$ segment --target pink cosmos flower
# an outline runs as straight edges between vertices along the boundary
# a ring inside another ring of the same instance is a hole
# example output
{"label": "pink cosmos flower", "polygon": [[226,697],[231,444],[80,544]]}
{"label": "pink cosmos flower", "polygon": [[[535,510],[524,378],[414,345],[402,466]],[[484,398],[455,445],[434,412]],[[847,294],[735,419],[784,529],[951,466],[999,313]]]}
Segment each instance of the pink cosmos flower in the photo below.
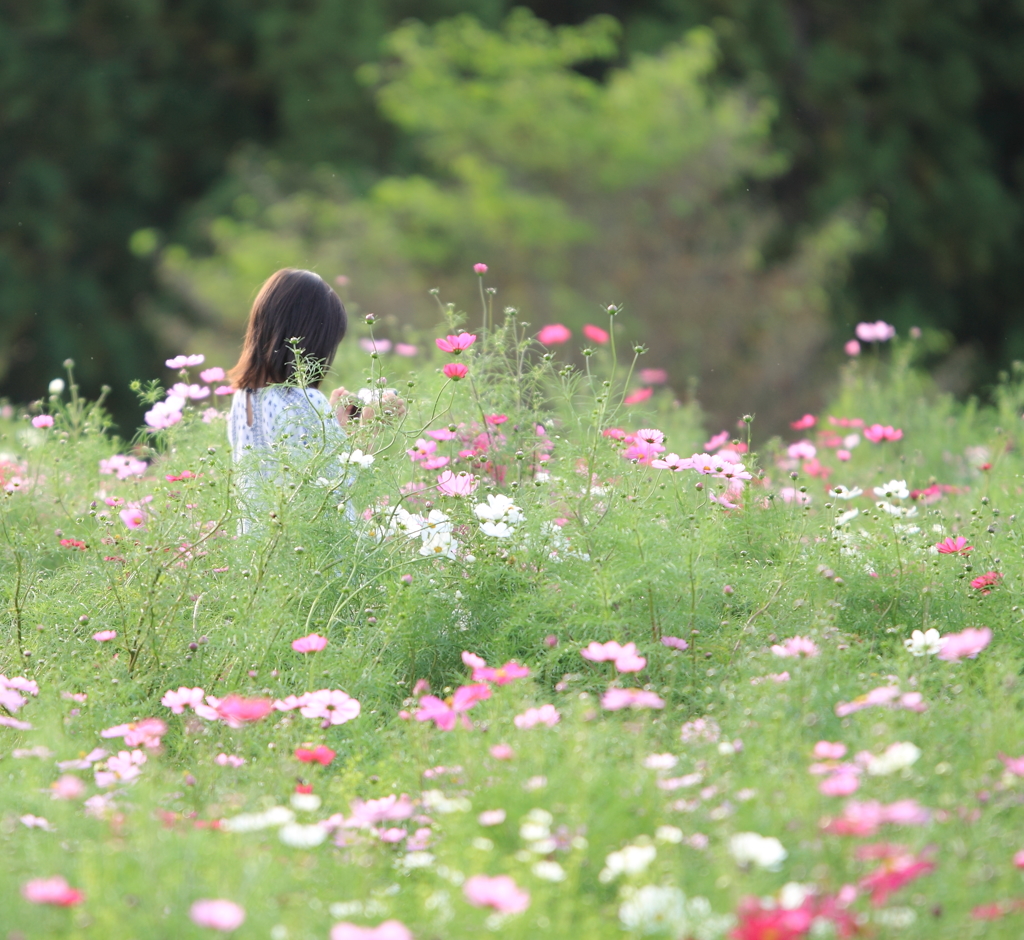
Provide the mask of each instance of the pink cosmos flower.
{"label": "pink cosmos flower", "polygon": [[108,728],[100,732],[100,737],[107,738],[123,737],[126,746],[133,747],[143,746],[154,750],[160,746],[162,736],[166,734],[167,727],[164,722],[156,718],[149,718],[138,722],[119,725]]}
{"label": "pink cosmos flower", "polygon": [[917,692],[902,693],[897,686],[883,686],[874,689],[848,703],[838,702],[834,710],[837,717],[844,717],[869,707],[886,706],[920,712],[925,711],[927,707],[923,701],[923,696]]}
{"label": "pink cosmos flower", "polygon": [[645,668],[647,662],[646,658],[637,654],[635,644],[629,643],[622,648],[619,656],[614,661],[614,665],[617,672],[624,673],[633,673],[641,671]]}
{"label": "pink cosmos flower", "polygon": [[516,679],[528,677],[530,673],[529,668],[511,661],[500,667],[483,667],[475,669],[472,677],[474,681],[492,682],[496,685],[501,686],[508,684]]}
{"label": "pink cosmos flower", "polygon": [[890,441],[897,441],[903,438],[903,431],[900,429],[896,429],[891,426],[885,426],[876,423],[864,429],[863,433],[865,438],[874,443],[879,443],[883,440]]}
{"label": "pink cosmos flower", "polygon": [[934,545],[939,554],[967,554],[973,550],[973,546],[967,544],[967,539],[961,535],[954,538],[950,536]]}
{"label": "pink cosmos flower", "polygon": [[[409,929],[398,920],[386,920],[374,928],[358,926],[347,922],[343,922],[333,925],[330,934],[330,940],[413,940],[413,935]],[[482,267],[486,269],[486,265],[478,265],[474,267]]]}
{"label": "pink cosmos flower", "polygon": [[817,450],[815,446],[809,441],[803,440],[790,445],[787,449],[787,453],[790,458],[797,459],[805,459],[810,460],[816,456]]}
{"label": "pink cosmos flower", "polygon": [[394,349],[397,354],[404,357],[415,357],[418,353],[418,347],[414,345],[406,343],[396,343]]}
{"label": "pink cosmos flower", "polygon": [[196,708],[195,706],[203,704],[204,692],[202,688],[195,688],[179,687],[178,691],[168,690],[161,699],[161,704],[171,709],[173,714],[182,714],[186,707]]}
{"label": "pink cosmos flower", "polygon": [[204,399],[210,395],[210,389],[204,387],[197,384],[176,383],[169,391],[169,397],[172,396],[183,399],[198,400]]}
{"label": "pink cosmos flower", "polygon": [[648,387],[639,389],[631,393],[624,398],[624,404],[628,405],[639,404],[653,396],[653,388]]}
{"label": "pink cosmos flower", "polygon": [[0,727],[7,727],[16,730],[32,730],[33,728],[30,722],[7,716],[0,715]]}
{"label": "pink cosmos flower", "polygon": [[634,460],[641,464],[651,464],[657,455],[665,451],[664,445],[659,442],[639,439],[634,435],[630,435],[627,439],[628,446],[622,453],[623,459]]}
{"label": "pink cosmos flower", "polygon": [[931,821],[931,812],[912,799],[905,799],[887,805],[874,801],[861,802],[853,801],[847,802],[840,816],[824,823],[823,828],[830,833],[860,837],[874,835],[883,824],[903,825],[925,825]]}
{"label": "pink cosmos flower", "polygon": [[902,854],[886,859],[880,867],[860,880],[859,886],[871,892],[871,903],[875,906],[882,906],[890,894],[921,876],[934,870],[935,866],[932,862],[909,854]]}
{"label": "pink cosmos flower", "polygon": [[176,370],[193,367],[201,365],[205,362],[205,356],[202,354],[189,355],[180,355],[171,359],[167,360],[165,364],[169,369]]}
{"label": "pink cosmos flower", "polygon": [[245,765],[245,760],[239,756],[220,753],[215,757],[215,763],[221,766],[228,766],[236,769]]}
{"label": "pink cosmos flower", "polygon": [[978,654],[990,644],[993,635],[991,629],[986,627],[980,629],[968,628],[958,634],[948,634],[941,637],[943,645],[936,657],[946,661],[956,661],[963,658],[977,658]]}
{"label": "pink cosmos flower", "polygon": [[46,904],[65,907],[77,905],[85,899],[82,892],[71,888],[65,878],[61,876],[54,876],[49,878],[32,879],[24,884],[21,889],[22,896],[31,903],[38,904]]}
{"label": "pink cosmos flower", "polygon": [[390,351],[392,347],[392,343],[389,339],[381,338],[371,339],[367,338],[359,339],[359,344],[363,350],[369,353],[386,353]]}
{"label": "pink cosmos flower", "polygon": [[135,780],[141,773],[141,765],[147,762],[146,754],[137,749],[130,752],[122,751],[108,759],[104,770],[94,769],[94,777],[96,785],[100,787],[107,787],[120,783],[129,783]]}
{"label": "pink cosmos flower", "polygon": [[477,489],[478,481],[474,475],[465,471],[455,474],[451,470],[446,470],[437,477],[438,489],[443,494],[455,497],[461,497],[470,495]]}
{"label": "pink cosmos flower", "polygon": [[806,430],[815,426],[816,422],[816,417],[811,414],[805,414],[803,417],[791,423],[791,427],[795,430]]}
{"label": "pink cosmos flower", "polygon": [[663,384],[668,381],[668,374],[665,369],[657,368],[646,368],[640,370],[638,374],[640,381],[646,385],[654,385]]}
{"label": "pink cosmos flower", "polygon": [[229,900],[219,899],[204,899],[195,902],[191,907],[189,913],[190,919],[199,926],[225,932],[230,932],[240,927],[245,920],[246,916],[245,910],[239,905]]}
{"label": "pink cosmos flower", "polygon": [[661,643],[665,646],[677,650],[684,651],[689,648],[688,642],[684,639],[678,637],[666,636],[661,638]]}
{"label": "pink cosmos flower", "polygon": [[[476,263],[473,267],[474,272],[480,275],[487,273],[488,269],[487,264],[483,263]],[[336,938],[332,938],[332,940],[336,940]]]}
{"label": "pink cosmos flower", "polygon": [[223,381],[225,377],[225,372],[223,368],[219,367],[212,367],[200,372],[200,377],[202,381],[208,384],[212,384]]}
{"label": "pink cosmos flower", "polygon": [[233,395],[237,391],[231,385],[223,385],[215,388],[214,393],[215,395],[222,396]]}
{"label": "pink cosmos flower", "polygon": [[218,716],[234,727],[239,727],[245,723],[253,723],[262,719],[273,710],[273,704],[270,699],[262,698],[249,699],[235,694],[231,694],[220,700],[214,707]]}
{"label": "pink cosmos flower", "polygon": [[31,422],[33,426],[38,429],[44,429],[52,427],[54,423],[53,417],[49,415],[40,415],[33,418]]}
{"label": "pink cosmos flower", "polygon": [[529,729],[541,724],[551,728],[560,721],[560,715],[553,705],[546,704],[536,708],[529,708],[523,713],[514,717],[513,721],[516,727],[522,729]]}
{"label": "pink cosmos flower", "polygon": [[795,636],[786,640],[781,644],[773,645],[770,650],[777,656],[787,658],[798,658],[802,656],[812,658],[819,655],[819,650],[814,642],[808,638],[800,636]]}
{"label": "pink cosmos flower", "polygon": [[692,463],[690,458],[683,458],[679,455],[674,453],[670,453],[661,458],[650,459],[650,466],[655,469],[666,469],[676,472],[680,472],[687,469],[692,469]]}
{"label": "pink cosmos flower", "polygon": [[468,373],[468,369],[463,363],[448,363],[443,367],[442,371],[445,376],[453,381],[457,381],[465,377]]}
{"label": "pink cosmos flower", "polygon": [[129,508],[119,511],[119,516],[124,525],[130,529],[137,529],[144,526],[148,518],[148,514],[139,508]]}
{"label": "pink cosmos flower", "polygon": [[55,781],[51,786],[53,799],[70,800],[79,799],[85,794],[85,785],[79,778],[69,774],[64,774]]}
{"label": "pink cosmos flower", "polygon": [[116,475],[119,480],[123,480],[133,476],[141,476],[145,473],[148,466],[146,462],[130,456],[119,454],[99,461],[99,473],[106,475]]}
{"label": "pink cosmos flower", "polygon": [[443,731],[450,731],[455,727],[457,716],[471,709],[477,702],[491,697],[492,692],[487,684],[473,684],[459,687],[449,701],[442,700],[434,696],[423,696],[419,701],[419,709],[413,717],[418,721],[434,721],[437,728]]}
{"label": "pink cosmos flower", "polygon": [[304,701],[300,708],[300,714],[308,718],[322,718],[326,725],[339,725],[355,719],[361,714],[361,704],[342,690],[330,690],[324,689],[303,695]]}
{"label": "pink cosmos flower", "polygon": [[478,907],[491,907],[501,913],[519,913],[526,910],[531,902],[529,892],[518,887],[511,877],[503,875],[492,878],[481,874],[472,876],[463,885],[464,894],[469,903]]}
{"label": "pink cosmos flower", "polygon": [[610,337],[609,333],[605,330],[597,326],[591,324],[587,324],[583,327],[582,331],[586,338],[598,344],[602,345],[608,342]]}
{"label": "pink cosmos flower", "polygon": [[860,355],[861,351],[861,344],[855,339],[851,339],[845,343],[844,350],[848,356],[853,357]]}
{"label": "pink cosmos flower", "polygon": [[873,323],[867,322],[861,322],[857,324],[855,331],[857,338],[864,342],[885,342],[895,337],[896,333],[895,327],[882,320],[879,320]]}
{"label": "pink cosmos flower", "polygon": [[116,638],[117,632],[113,630],[101,630],[92,635],[92,639],[97,642],[107,642]]}
{"label": "pink cosmos flower", "polygon": [[853,773],[840,772],[829,776],[819,784],[819,790],[823,795],[832,796],[849,796],[859,788],[860,782],[858,776]]}
{"label": "pink cosmos flower", "polygon": [[1000,753],[999,757],[1006,767],[1009,772],[1017,776],[1024,777],[1024,757],[1012,758]]}
{"label": "pink cosmos flower", "polygon": [[319,635],[315,632],[304,637],[294,640],[291,645],[292,649],[298,652],[303,653],[318,652],[323,650],[328,643],[328,639]]}
{"label": "pink cosmos flower", "polygon": [[491,747],[489,750],[490,755],[498,760],[510,760],[514,758],[515,754],[513,749],[509,744],[501,743]]}
{"label": "pink cosmos flower", "polygon": [[831,742],[822,740],[816,743],[813,751],[814,757],[820,760],[840,760],[846,755],[847,751],[846,745],[840,742]]}
{"label": "pink cosmos flower", "polygon": [[151,409],[144,414],[145,424],[153,431],[167,429],[182,420],[182,409],[184,405],[184,399],[173,397],[161,402],[155,403]]}
{"label": "pink cosmos flower", "polygon": [[456,355],[460,354],[474,344],[477,338],[475,334],[463,333],[456,335],[449,335],[445,338],[439,338],[435,340],[437,347],[443,351]]}
{"label": "pink cosmos flower", "polygon": [[989,589],[997,584],[1003,577],[1001,573],[993,571],[989,571],[971,580],[970,585],[973,589],[982,591],[983,595],[991,593]]}
{"label": "pink cosmos flower", "polygon": [[562,324],[549,324],[542,328],[537,335],[537,340],[542,344],[547,346],[564,344],[570,340],[572,335],[571,331]]}
{"label": "pink cosmos flower", "polygon": [[611,687],[602,695],[601,704],[605,710],[613,711],[628,708],[637,709],[646,708],[661,709],[665,707],[665,701],[653,692],[637,689],[626,689]]}
{"label": "pink cosmos flower", "polygon": [[622,652],[622,647],[617,641],[610,641],[604,644],[593,641],[581,651],[581,656],[586,659],[596,662],[614,661]]}
{"label": "pink cosmos flower", "polygon": [[58,769],[62,771],[73,770],[91,770],[92,764],[106,757],[108,752],[101,748],[96,748],[83,757],[65,761],[57,762]]}
{"label": "pink cosmos flower", "polygon": [[352,815],[345,825],[350,828],[370,828],[386,821],[398,821],[411,818],[416,810],[415,805],[405,793],[399,795],[391,794],[380,799],[364,801],[354,799],[351,804]]}

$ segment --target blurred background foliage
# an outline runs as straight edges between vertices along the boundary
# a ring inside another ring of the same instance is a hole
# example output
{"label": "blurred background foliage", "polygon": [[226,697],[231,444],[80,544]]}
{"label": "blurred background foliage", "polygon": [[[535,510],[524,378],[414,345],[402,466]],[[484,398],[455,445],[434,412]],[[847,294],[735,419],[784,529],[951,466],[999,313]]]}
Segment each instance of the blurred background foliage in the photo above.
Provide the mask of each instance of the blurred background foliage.
{"label": "blurred background foliage", "polygon": [[655,0],[510,3],[495,0],[0,0],[0,393],[21,401],[41,395],[63,358],[74,356],[87,389],[108,382],[120,421],[135,424],[127,382],[157,372],[166,353],[205,348],[230,363],[249,302],[262,277],[287,263],[350,279],[343,291],[354,309],[378,312],[398,335],[430,317],[428,288],[466,307],[472,300],[469,265],[486,261],[499,307],[513,304],[529,322],[602,323],[601,304],[624,303],[623,338],[648,344],[644,365],[665,367],[680,398],[695,379],[702,405],[719,424],[755,407],[770,428],[812,406],[837,365],[830,351],[859,318],[930,327],[932,356],[944,358],[949,385],[980,388],[1010,359],[1024,356],[1024,69],[1024,2],[1015,0],[871,0],[846,8],[821,0]]}

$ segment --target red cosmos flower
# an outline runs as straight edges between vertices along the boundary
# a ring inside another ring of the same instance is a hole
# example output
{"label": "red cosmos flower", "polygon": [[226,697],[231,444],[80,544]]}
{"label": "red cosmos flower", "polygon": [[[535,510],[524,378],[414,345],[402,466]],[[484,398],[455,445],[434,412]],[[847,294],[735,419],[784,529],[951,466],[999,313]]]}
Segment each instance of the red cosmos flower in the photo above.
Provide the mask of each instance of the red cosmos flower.
{"label": "red cosmos flower", "polygon": [[954,537],[948,537],[935,545],[938,552],[942,554],[966,554],[973,550],[973,546],[968,545],[966,537],[960,536]]}
{"label": "red cosmos flower", "polygon": [[789,909],[776,908],[768,910],[762,910],[757,899],[748,899],[741,903],[738,913],[739,921],[736,928],[728,935],[735,940],[796,940],[807,935],[813,921],[812,913],[805,908]]}
{"label": "red cosmos flower", "polygon": [[448,363],[443,368],[443,374],[448,378],[457,381],[465,377],[468,373],[468,369],[463,363]]}
{"label": "red cosmos flower", "polygon": [[308,763],[318,763],[324,766],[329,765],[333,760],[337,752],[323,745],[318,745],[315,747],[308,745],[296,748],[295,755],[296,759]]}
{"label": "red cosmos flower", "polygon": [[216,707],[217,715],[225,720],[245,723],[259,721],[273,710],[273,702],[269,699],[263,698],[249,699],[232,694],[221,700]]}
{"label": "red cosmos flower", "polygon": [[63,538],[59,541],[62,548],[72,548],[80,550],[86,550],[87,546],[85,542],[77,539]]}

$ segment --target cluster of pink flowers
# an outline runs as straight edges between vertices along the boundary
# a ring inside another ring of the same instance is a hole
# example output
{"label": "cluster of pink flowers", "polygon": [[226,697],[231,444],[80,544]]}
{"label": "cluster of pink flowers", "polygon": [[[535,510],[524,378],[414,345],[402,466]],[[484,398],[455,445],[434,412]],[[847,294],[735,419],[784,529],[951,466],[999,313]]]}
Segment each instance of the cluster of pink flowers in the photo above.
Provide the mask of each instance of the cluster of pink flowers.
{"label": "cluster of pink flowers", "polygon": [[610,687],[602,696],[601,705],[605,710],[614,711],[627,708],[634,709],[650,708],[655,709],[663,709],[666,703],[656,693],[643,689]]}
{"label": "cluster of pink flowers", "polygon": [[770,650],[777,656],[785,658],[817,657],[820,653],[816,644],[811,639],[797,635],[785,640],[780,644],[773,645]]}
{"label": "cluster of pink flowers", "polygon": [[601,644],[593,640],[588,646],[581,650],[581,656],[593,662],[612,662],[617,672],[624,673],[631,673],[638,672],[644,669],[647,662],[646,658],[637,654],[636,644],[631,642],[621,646],[616,640]]}
{"label": "cluster of pink flowers", "polygon": [[222,699],[205,694],[202,688],[181,687],[176,690],[170,690],[161,698],[161,703],[175,714],[181,714],[189,707],[198,717],[211,721],[223,721],[231,727],[237,728],[262,719],[273,711],[289,711],[297,709],[303,717],[323,720],[325,727],[345,723],[358,717],[361,711],[360,703],[341,690],[324,689],[275,701],[263,698],[248,699],[237,695],[230,695]]}
{"label": "cluster of pink flowers", "polygon": [[876,801],[859,802],[850,800],[846,803],[840,815],[823,821],[822,828],[827,832],[858,837],[873,836],[884,825],[920,826],[928,824],[932,817],[931,812],[913,799],[904,799],[886,805]]}
{"label": "cluster of pink flowers", "polygon": [[124,480],[133,476],[141,476],[145,473],[148,466],[146,462],[131,456],[119,454],[99,461],[99,473],[106,475],[116,475],[119,480]]}
{"label": "cluster of pink flowers", "polygon": [[126,746],[134,748],[141,746],[154,750],[160,747],[162,736],[166,734],[167,726],[163,721],[157,718],[150,718],[139,721],[110,727],[100,732],[100,736],[105,739],[123,737]]}
{"label": "cluster of pink flowers", "polygon": [[876,423],[864,428],[863,433],[864,437],[873,443],[879,443],[883,441],[898,441],[902,439],[903,433],[902,429],[897,429],[890,425],[883,425]]}
{"label": "cluster of pink flowers", "polygon": [[[181,372],[186,376],[185,380],[174,384],[168,391],[164,400],[155,403],[144,416],[147,427],[152,431],[164,430],[182,421],[184,407],[190,401],[197,401],[210,397],[211,388],[188,382],[186,370],[203,364],[206,358],[201,354],[187,356],[180,355],[166,361],[166,366],[170,369]],[[218,396],[232,395],[236,390],[229,385],[217,385],[225,379],[224,369],[218,367],[213,367],[200,372],[200,377],[207,386],[213,386],[212,393]],[[217,415],[216,409],[208,409],[203,416],[203,420],[207,422]]]}
{"label": "cluster of pink flowers", "polygon": [[516,727],[522,729],[528,729],[541,725],[552,727],[560,722],[560,714],[552,704],[545,704],[539,707],[527,709],[524,713],[516,716],[513,721]]}
{"label": "cluster of pink flowers", "polygon": [[528,677],[531,673],[528,668],[511,661],[500,667],[489,667],[484,659],[467,651],[463,651],[462,656],[463,663],[472,669],[472,681],[477,682],[491,682],[498,686],[505,685],[517,679]]}
{"label": "cluster of pink flowers", "polygon": [[483,875],[475,875],[466,880],[463,886],[464,895],[471,904],[478,907],[490,907],[502,914],[519,913],[526,910],[530,903],[530,893],[524,889],[519,888],[511,877],[503,875],[494,877]]}
{"label": "cluster of pink flowers", "polygon": [[424,695],[419,699],[418,709],[413,716],[417,721],[434,721],[437,728],[443,731],[453,730],[460,714],[464,727],[469,727],[468,719],[464,713],[471,709],[477,702],[490,698],[492,694],[490,686],[484,682],[459,687],[450,698],[443,700],[431,695]]}
{"label": "cluster of pink flowers", "polygon": [[10,713],[10,715],[0,715],[0,727],[9,727],[16,730],[30,730],[32,725],[28,722],[12,717],[27,701],[25,694],[38,696],[39,688],[36,682],[23,677],[14,677],[8,678],[0,673],[0,706]]}

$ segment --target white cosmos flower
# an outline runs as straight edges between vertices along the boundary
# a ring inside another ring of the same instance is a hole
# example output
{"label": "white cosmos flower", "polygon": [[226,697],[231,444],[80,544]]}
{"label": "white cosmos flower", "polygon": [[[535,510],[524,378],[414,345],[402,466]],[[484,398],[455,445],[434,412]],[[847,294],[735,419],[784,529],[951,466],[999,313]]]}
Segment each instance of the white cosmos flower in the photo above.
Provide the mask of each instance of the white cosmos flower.
{"label": "white cosmos flower", "polygon": [[688,935],[686,911],[686,897],[679,888],[671,886],[646,885],[635,892],[619,907],[620,922],[624,928],[642,934],[668,934],[672,936]]}
{"label": "white cosmos flower", "polygon": [[857,497],[863,493],[862,488],[858,487],[849,488],[841,484],[837,484],[828,491],[831,497],[847,500]]}
{"label": "white cosmos flower", "polygon": [[497,522],[485,521],[480,524],[480,529],[483,534],[497,538],[509,538],[515,535],[515,528],[502,521]]}
{"label": "white cosmos flower", "polygon": [[375,458],[372,454],[365,454],[361,449],[356,449],[349,453],[345,453],[338,455],[339,462],[343,465],[355,465],[364,468],[368,467],[374,462]]}
{"label": "white cosmos flower", "polygon": [[296,823],[290,823],[281,827],[278,834],[281,841],[288,846],[295,848],[312,848],[319,845],[325,841],[328,834],[326,829],[319,825],[304,825]]}
{"label": "white cosmos flower", "polygon": [[557,883],[565,880],[567,875],[562,866],[556,861],[541,860],[537,862],[532,866],[531,870],[535,876],[543,880]]}
{"label": "white cosmos flower", "polygon": [[885,500],[876,501],[876,507],[893,516],[904,518],[911,518],[916,517],[918,511],[916,506],[909,508],[895,505]]}
{"label": "white cosmos flower", "polygon": [[291,795],[290,802],[293,808],[297,810],[313,812],[319,809],[322,804],[322,800],[317,794],[296,792]]}
{"label": "white cosmos flower", "polygon": [[840,527],[855,518],[860,514],[860,510],[856,508],[853,508],[837,516],[835,522],[836,527]]}
{"label": "white cosmos flower", "polygon": [[63,379],[59,378],[55,378],[49,383],[48,390],[50,395],[59,395],[65,390],[65,383]]}
{"label": "white cosmos flower", "polygon": [[432,556],[453,559],[457,558],[458,542],[448,533],[437,531],[432,533],[429,537],[425,538],[419,550],[419,554],[425,556]]}
{"label": "white cosmos flower", "polygon": [[647,844],[632,844],[625,847],[621,850],[611,853],[606,857],[604,869],[599,873],[599,882],[608,883],[621,875],[633,875],[644,871],[656,857],[657,853],[655,846]]}
{"label": "white cosmos flower", "polygon": [[938,630],[930,627],[927,631],[914,630],[910,638],[904,640],[904,646],[914,657],[920,657],[934,655],[941,651],[943,643]]}
{"label": "white cosmos flower", "polygon": [[769,870],[777,870],[788,854],[778,839],[771,837],[765,837],[753,832],[745,832],[733,835],[730,840],[729,849],[735,860],[742,866],[752,865]]}
{"label": "white cosmos flower", "polygon": [[906,480],[901,480],[893,479],[879,487],[874,487],[873,491],[876,496],[886,498],[893,498],[904,499],[909,498],[910,493]]}
{"label": "white cosmos flower", "polygon": [[481,503],[474,506],[474,511],[479,519],[494,522],[504,521],[510,525],[514,525],[522,521],[524,517],[522,511],[510,497],[500,494],[492,494],[487,496],[487,503]]}
{"label": "white cosmos flower", "polygon": [[867,769],[868,774],[874,776],[887,776],[910,767],[918,760],[922,752],[913,744],[909,742],[898,742],[889,746],[882,755],[872,757],[868,764]]}

